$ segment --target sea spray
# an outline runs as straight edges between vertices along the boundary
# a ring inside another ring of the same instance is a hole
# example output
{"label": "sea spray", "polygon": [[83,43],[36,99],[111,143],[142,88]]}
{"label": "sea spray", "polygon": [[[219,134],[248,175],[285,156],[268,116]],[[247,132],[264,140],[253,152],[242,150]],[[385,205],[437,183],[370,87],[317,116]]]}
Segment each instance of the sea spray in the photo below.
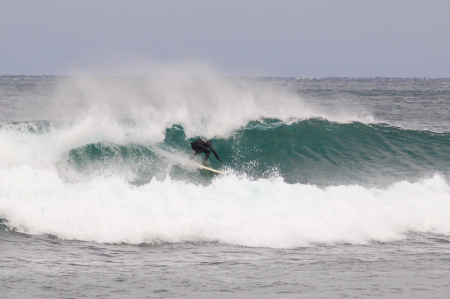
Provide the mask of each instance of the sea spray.
{"label": "sea spray", "polygon": [[67,118],[80,119],[91,117],[100,119],[119,120],[129,119],[147,128],[147,135],[163,132],[167,127],[177,124],[182,126],[188,138],[201,135],[208,138],[229,136],[234,131],[252,121],[270,118],[278,119],[289,123],[304,119],[320,117],[339,122],[349,122],[353,121],[368,122],[374,119],[365,113],[346,111],[337,107],[330,110],[311,103],[307,103],[295,92],[266,80],[226,78],[205,75],[189,76],[180,73],[167,76],[118,78],[110,77],[77,77],[69,78],[57,86],[55,105],[65,107],[74,107],[74,111],[62,111],[69,114]]}

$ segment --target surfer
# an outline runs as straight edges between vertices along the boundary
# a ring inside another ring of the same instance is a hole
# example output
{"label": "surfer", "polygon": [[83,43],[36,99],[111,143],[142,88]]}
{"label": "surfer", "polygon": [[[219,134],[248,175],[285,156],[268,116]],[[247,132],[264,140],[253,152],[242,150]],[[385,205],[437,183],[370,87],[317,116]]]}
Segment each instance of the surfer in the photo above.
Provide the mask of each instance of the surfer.
{"label": "surfer", "polygon": [[209,157],[210,153],[210,149],[211,150],[219,161],[222,162],[219,157],[217,153],[213,148],[210,140],[204,141],[200,139],[197,140],[191,143],[191,145],[192,149],[196,152],[189,158],[192,159],[194,158],[201,153],[205,153],[205,155],[202,165],[207,166],[206,162]]}

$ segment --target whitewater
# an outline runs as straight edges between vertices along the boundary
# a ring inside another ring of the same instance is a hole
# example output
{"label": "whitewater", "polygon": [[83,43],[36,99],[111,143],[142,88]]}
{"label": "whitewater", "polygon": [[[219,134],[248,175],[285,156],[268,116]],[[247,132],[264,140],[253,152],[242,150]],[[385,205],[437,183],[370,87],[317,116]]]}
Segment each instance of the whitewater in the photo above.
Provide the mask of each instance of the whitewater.
{"label": "whitewater", "polygon": [[[449,107],[450,83],[449,79],[401,79],[379,78],[348,79],[222,78],[214,76],[183,76],[164,74],[157,77],[0,77],[0,236],[4,253],[0,272],[2,287],[10,297],[27,296],[36,292],[39,297],[59,297],[65,292],[70,296],[112,296],[120,288],[138,296],[149,293],[155,296],[221,297],[224,289],[232,296],[295,296],[328,297],[375,295],[409,297],[416,292],[441,298],[449,286],[432,284],[449,278],[443,269],[438,279],[425,269],[440,269],[450,238],[450,194],[448,149],[450,145]],[[209,166],[224,171],[220,176],[184,163],[192,153],[190,143],[198,138],[211,139],[223,163],[210,156]],[[414,291],[413,278],[405,274],[404,267],[412,272],[422,269],[424,288]],[[101,265],[115,256],[121,264],[117,269],[107,267],[105,278],[101,278]],[[143,259],[158,264],[167,272],[151,271],[138,263]],[[329,271],[344,286],[324,285],[325,271]],[[391,268],[396,287],[379,272],[387,262]],[[360,276],[342,277],[342,272],[369,271],[363,284]],[[25,261],[31,261],[31,270],[41,274],[31,277],[20,270]],[[416,255],[435,252],[436,257],[416,260]],[[51,273],[47,266],[60,265],[60,274]],[[75,285],[72,289],[63,286],[71,275]],[[124,287],[122,281],[139,284],[142,288]],[[49,278],[57,287],[40,288]],[[89,260],[68,262],[70,255]],[[269,276],[261,274],[272,267],[274,272]],[[242,277],[252,277],[253,283],[249,283]],[[199,256],[189,258],[193,250]],[[361,271],[361,260],[367,268]],[[90,273],[83,279],[82,271]]]}

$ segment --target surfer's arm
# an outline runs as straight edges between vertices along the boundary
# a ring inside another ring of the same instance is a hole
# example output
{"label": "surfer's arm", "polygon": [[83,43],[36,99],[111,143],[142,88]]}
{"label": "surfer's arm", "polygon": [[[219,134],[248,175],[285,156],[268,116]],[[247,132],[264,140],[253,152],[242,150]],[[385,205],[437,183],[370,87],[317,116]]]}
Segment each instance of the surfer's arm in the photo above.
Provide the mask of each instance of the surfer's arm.
{"label": "surfer's arm", "polygon": [[217,159],[221,162],[222,162],[219,157],[216,151],[211,147],[210,148],[211,150],[214,154]]}

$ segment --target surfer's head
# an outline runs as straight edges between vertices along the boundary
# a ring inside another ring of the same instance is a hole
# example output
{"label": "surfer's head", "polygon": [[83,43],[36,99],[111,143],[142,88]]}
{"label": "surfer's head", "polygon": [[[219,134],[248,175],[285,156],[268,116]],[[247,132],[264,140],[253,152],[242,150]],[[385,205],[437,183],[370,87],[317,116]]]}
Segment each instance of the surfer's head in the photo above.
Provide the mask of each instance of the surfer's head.
{"label": "surfer's head", "polygon": [[211,141],[211,140],[206,140],[206,142],[209,146],[210,145],[212,144]]}

